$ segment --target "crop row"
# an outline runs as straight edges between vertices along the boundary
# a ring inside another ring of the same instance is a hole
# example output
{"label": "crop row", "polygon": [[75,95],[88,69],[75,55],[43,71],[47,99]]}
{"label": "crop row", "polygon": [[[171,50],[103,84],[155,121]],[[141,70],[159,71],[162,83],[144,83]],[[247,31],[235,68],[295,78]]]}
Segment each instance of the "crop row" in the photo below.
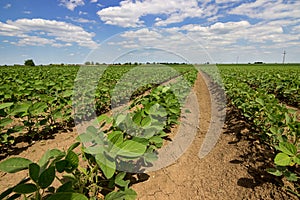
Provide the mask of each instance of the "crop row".
{"label": "crop row", "polygon": [[[130,179],[131,173],[138,172],[142,172],[146,167],[151,166],[154,161],[158,159],[157,150],[162,147],[164,139],[168,138],[168,133],[171,127],[178,123],[179,118],[183,104],[197,76],[196,70],[190,70],[181,77],[177,77],[165,86],[152,87],[149,93],[135,98],[129,105],[124,108],[125,112],[118,112],[113,116],[109,117],[105,114],[98,116],[95,123],[99,123],[101,127],[89,126],[84,133],[78,136],[78,140],[83,144],[81,156],[85,162],[87,167],[83,168],[79,166],[79,155],[72,150],[80,144],[75,142],[65,153],[55,148],[46,152],[39,162],[35,163],[30,160],[23,158],[10,158],[0,163],[0,170],[9,173],[14,173],[25,169],[29,169],[29,177],[15,186],[10,188],[2,193],[0,197],[10,196],[10,198],[24,196],[25,198],[42,199],[81,199],[88,200],[103,199],[107,200],[118,199],[123,199],[132,200],[136,198],[136,192],[130,188]],[[61,186],[55,188],[51,186],[55,178],[61,180]],[[66,182],[58,178],[57,174],[62,174],[63,178],[68,178]],[[128,93],[122,93],[122,97],[126,97]]]}
{"label": "crop row", "polygon": [[[95,66],[87,67],[70,66],[66,67],[50,66],[42,67],[0,67],[0,73],[1,75],[0,84],[0,145],[8,147],[15,142],[14,133],[25,135],[30,139],[35,137],[37,138],[45,136],[58,127],[64,127],[69,126],[74,120],[87,120],[95,111],[97,115],[107,112],[110,108],[112,104],[116,105],[120,103],[115,101],[116,97],[126,94],[129,98],[133,98],[138,95],[160,83],[175,77],[181,74],[187,73],[191,70],[191,66],[176,66],[172,68],[157,66],[138,67],[128,66]],[[76,117],[79,119],[74,119],[74,111],[71,107],[76,107]],[[84,105],[82,108],[80,104]]]}
{"label": "crop row", "polygon": [[221,67],[220,70],[221,75],[223,70],[226,74],[227,69],[231,71],[231,75],[233,76],[241,82],[246,82],[252,89],[260,88],[264,90],[270,94],[274,94],[280,101],[292,106],[299,108],[300,96],[300,72],[299,67],[281,66],[275,66],[277,67],[271,66],[267,67],[259,66],[254,67]]}
{"label": "crop row", "polygon": [[[275,151],[274,160],[274,166],[266,171],[276,176],[285,177],[288,181],[297,182],[300,176],[298,172],[300,163],[300,123],[297,117],[297,112],[293,109],[289,109],[278,96],[283,94],[292,99],[289,103],[294,103],[298,97],[299,91],[295,92],[294,88],[299,88],[299,77],[293,76],[300,73],[298,68],[282,70],[276,70],[268,68],[256,70],[257,68],[251,69],[227,67],[219,67],[223,86],[230,103],[241,111],[242,115],[248,120],[252,122],[259,131],[259,136],[264,143],[269,145]],[[203,69],[206,73],[210,73],[209,68],[205,67]],[[212,77],[217,77],[218,73],[211,73]],[[281,77],[277,83],[275,77]],[[288,74],[294,71],[293,75]]]}

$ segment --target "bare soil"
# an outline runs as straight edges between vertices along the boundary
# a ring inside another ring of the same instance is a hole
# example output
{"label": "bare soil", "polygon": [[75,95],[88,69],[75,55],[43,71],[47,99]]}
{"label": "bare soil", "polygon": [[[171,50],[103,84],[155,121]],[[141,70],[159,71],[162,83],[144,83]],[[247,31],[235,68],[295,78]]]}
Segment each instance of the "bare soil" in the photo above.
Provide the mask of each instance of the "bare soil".
{"label": "bare soil", "polygon": [[[298,199],[282,189],[280,180],[266,173],[264,169],[270,166],[270,162],[273,158],[272,149],[269,149],[258,141],[255,137],[255,131],[251,129],[251,125],[241,118],[237,110],[231,107],[226,107],[226,121],[220,137],[217,143],[213,149],[208,155],[201,159],[198,156],[199,150],[209,127],[211,116],[210,94],[207,85],[206,81],[200,73],[194,86],[194,90],[197,95],[200,113],[199,118],[200,123],[197,134],[192,144],[184,154],[173,164],[167,167],[157,171],[148,173],[149,177],[145,181],[133,184],[133,189],[137,192],[139,200],[152,200],[156,199],[160,200],[197,199],[211,200],[242,199],[261,199],[265,200],[272,199]],[[18,144],[18,151],[14,151],[14,155],[8,156],[19,156],[31,159],[36,162],[48,149],[55,148],[66,150],[75,140],[77,134],[75,130],[70,132],[61,133],[54,135],[52,139],[37,141],[29,146],[26,144]],[[0,193],[9,187],[14,185],[27,175],[25,171],[14,174],[7,174],[0,171]],[[176,127],[172,132],[176,132]]]}

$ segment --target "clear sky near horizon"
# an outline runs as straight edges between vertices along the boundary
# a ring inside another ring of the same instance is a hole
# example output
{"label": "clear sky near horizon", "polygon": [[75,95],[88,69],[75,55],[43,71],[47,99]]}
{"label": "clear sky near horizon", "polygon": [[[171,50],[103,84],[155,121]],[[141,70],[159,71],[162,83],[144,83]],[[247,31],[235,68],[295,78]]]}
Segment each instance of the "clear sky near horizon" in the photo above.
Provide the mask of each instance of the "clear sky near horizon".
{"label": "clear sky near horizon", "polygon": [[185,61],[193,63],[213,62],[220,63],[245,63],[257,61],[276,63],[281,63],[283,58],[283,52],[286,51],[286,62],[300,62],[300,0],[170,0],[166,1],[158,0],[125,0],[121,1],[109,0],[0,0],[0,7],[0,65],[23,64],[25,59],[33,59],[36,64],[65,63],[82,63],[86,61],[103,62],[109,63],[118,61],[123,62],[131,61],[144,62],[176,62]]}

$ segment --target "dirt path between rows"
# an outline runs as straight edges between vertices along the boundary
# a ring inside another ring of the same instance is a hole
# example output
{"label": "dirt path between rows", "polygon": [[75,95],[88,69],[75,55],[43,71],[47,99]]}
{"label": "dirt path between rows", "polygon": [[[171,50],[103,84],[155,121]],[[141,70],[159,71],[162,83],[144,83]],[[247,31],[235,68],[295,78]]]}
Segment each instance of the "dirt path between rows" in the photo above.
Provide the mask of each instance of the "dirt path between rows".
{"label": "dirt path between rows", "polygon": [[[258,144],[253,138],[249,138],[250,128],[243,120],[236,118],[236,112],[230,108],[227,108],[227,115],[225,125],[221,135],[216,145],[208,155],[201,159],[198,156],[199,150],[203,142],[210,124],[211,115],[210,94],[205,79],[199,74],[193,90],[197,96],[200,112],[199,119],[200,123],[195,137],[193,142],[188,149],[176,162],[169,166],[154,172],[148,172],[149,180],[132,185],[137,192],[139,200],[176,200],[199,199],[207,200],[211,199],[215,200],[238,199],[271,199],[296,199],[294,196],[290,196],[274,183],[277,183],[273,177],[267,174],[261,169],[266,163],[261,153],[268,151],[264,147]],[[38,141],[21,152],[18,156],[25,157],[37,162],[40,158],[50,148],[67,149],[75,140],[77,133],[72,132],[56,134],[53,139]],[[14,185],[27,175],[25,171],[14,174],[6,174],[0,171],[0,193],[9,187]]]}

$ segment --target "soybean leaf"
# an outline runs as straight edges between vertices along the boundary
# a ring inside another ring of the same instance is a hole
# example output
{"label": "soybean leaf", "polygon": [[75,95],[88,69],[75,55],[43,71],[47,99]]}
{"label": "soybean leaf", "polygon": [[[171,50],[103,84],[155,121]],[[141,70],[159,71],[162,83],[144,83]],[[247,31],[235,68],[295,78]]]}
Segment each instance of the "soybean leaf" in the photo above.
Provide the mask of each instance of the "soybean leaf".
{"label": "soybean leaf", "polygon": [[13,120],[9,118],[4,118],[0,120],[0,127],[4,127],[11,123]]}
{"label": "soybean leaf", "polygon": [[123,180],[126,174],[126,172],[122,172],[118,174],[115,179],[115,184],[121,187],[128,187],[128,185],[130,181],[128,179],[127,181]]}
{"label": "soybean leaf", "polygon": [[64,171],[68,163],[68,161],[66,160],[59,160],[61,161],[57,161],[55,164],[55,166],[58,172],[61,173]]}
{"label": "soybean leaf", "polygon": [[290,158],[287,154],[283,153],[278,153],[275,158],[274,161],[276,165],[281,166],[287,166],[289,165],[291,161],[291,156]]}
{"label": "soybean leaf", "polygon": [[109,179],[113,176],[116,170],[116,165],[115,160],[112,159],[107,156],[103,153],[100,153],[95,156],[95,158],[97,163],[100,167],[106,178]]}
{"label": "soybean leaf", "polygon": [[43,113],[46,108],[47,108],[47,104],[44,102],[39,102],[35,103],[28,108],[28,112],[32,114],[33,115],[37,115]]}
{"label": "soybean leaf", "polygon": [[119,115],[118,115],[115,122],[116,126],[120,126],[118,125],[122,124],[120,123],[124,121],[127,115],[121,114]]}
{"label": "soybean leaf", "polygon": [[31,179],[35,182],[37,182],[39,177],[40,170],[40,166],[39,165],[35,163],[31,163],[29,166],[29,175]]}
{"label": "soybean leaf", "polygon": [[72,151],[68,152],[68,153],[65,159],[66,161],[67,159],[68,163],[65,170],[66,170],[66,172],[70,173],[75,169],[78,167],[79,161],[78,155]]}
{"label": "soybean leaf", "polygon": [[282,176],[282,172],[280,170],[273,168],[268,168],[267,171],[269,173],[276,176]]}
{"label": "soybean leaf", "polygon": [[88,198],[84,195],[79,193],[65,192],[58,192],[60,193],[56,193],[48,197],[47,200],[88,200]]}
{"label": "soybean leaf", "polygon": [[110,145],[112,148],[112,146],[121,144],[123,141],[123,135],[121,131],[114,131],[108,135],[108,139],[111,143]]}
{"label": "soybean leaf", "polygon": [[124,192],[125,192],[125,200],[135,200],[137,195],[137,194],[134,190],[127,188],[126,188]]}
{"label": "soybean leaf", "polygon": [[7,102],[5,103],[1,103],[0,106],[0,110],[11,106],[15,103],[11,102]]}
{"label": "soybean leaf", "polygon": [[37,186],[35,184],[29,183],[27,184],[22,184],[17,186],[12,190],[16,193],[21,194],[29,194],[34,192],[38,190]]}
{"label": "soybean leaf", "polygon": [[256,102],[263,106],[264,106],[265,103],[263,99],[259,98],[256,98]]}
{"label": "soybean leaf", "polygon": [[44,189],[50,186],[54,180],[55,176],[55,168],[56,167],[53,166],[49,167],[49,168],[42,172],[38,179],[39,186],[43,189]]}
{"label": "soybean leaf", "polygon": [[147,146],[141,143],[130,140],[126,140],[126,141],[122,143],[119,147],[120,149],[117,153],[118,155],[126,157],[138,157],[144,154],[146,150]]}
{"label": "soybean leaf", "polygon": [[11,111],[10,115],[18,115],[22,114],[21,115],[25,113],[27,113],[28,109],[31,105],[29,102],[22,102],[24,103],[16,104],[14,105],[12,109],[12,113]]}
{"label": "soybean leaf", "polygon": [[10,158],[1,162],[0,165],[0,170],[7,173],[13,173],[18,172],[22,170],[27,169],[32,162],[31,160],[25,158],[15,157],[14,158]]}
{"label": "soybean leaf", "polygon": [[80,142],[77,142],[73,144],[68,148],[67,152],[70,152],[71,151],[80,145]]}
{"label": "soybean leaf", "polygon": [[141,121],[141,125],[142,127],[146,127],[150,125],[151,123],[151,118],[152,117],[148,116],[146,117]]}
{"label": "soybean leaf", "polygon": [[297,175],[294,173],[292,173],[288,171],[284,172],[284,174],[285,178],[286,177],[288,181],[293,181],[291,182],[296,181],[298,180],[298,179]]}
{"label": "soybean leaf", "polygon": [[113,191],[111,192],[105,196],[105,200],[124,200],[125,198],[125,192],[123,191]]}
{"label": "soybean leaf", "polygon": [[61,192],[74,192],[72,186],[72,181],[69,181],[65,183],[58,188],[56,192],[58,193]]}
{"label": "soybean leaf", "polygon": [[288,142],[280,142],[279,144],[279,148],[278,149],[280,150],[284,153],[291,156],[295,155],[297,153],[297,149],[296,146]]}
{"label": "soybean leaf", "polygon": [[39,161],[38,163],[39,165],[42,169],[42,170],[45,169],[51,159],[59,160],[60,159],[64,157],[65,155],[65,153],[57,149],[50,149],[52,150],[48,150],[42,157]]}

